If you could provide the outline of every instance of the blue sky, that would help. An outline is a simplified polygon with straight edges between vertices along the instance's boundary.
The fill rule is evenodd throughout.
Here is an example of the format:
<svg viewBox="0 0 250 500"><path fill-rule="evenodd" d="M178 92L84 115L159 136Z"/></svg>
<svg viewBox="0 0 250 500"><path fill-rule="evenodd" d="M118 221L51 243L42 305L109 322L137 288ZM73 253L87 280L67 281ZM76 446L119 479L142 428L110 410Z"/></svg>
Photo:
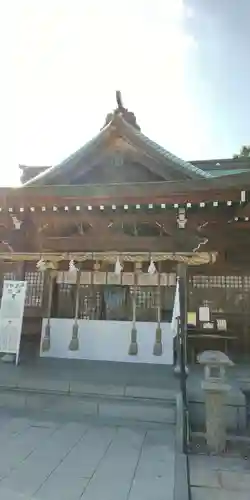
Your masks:
<svg viewBox="0 0 250 500"><path fill-rule="evenodd" d="M115 89L121 89L125 106L135 112L142 131L172 152L186 159L229 157L240 148L241 144L250 143L249 122L250 105L249 101L250 71L248 61L250 4L249 0L156 0L74 0L10 0L0 3L0 38L2 70L0 84L0 132L1 185L16 184L19 178L18 163L34 165L50 165L59 162L98 132L107 114L115 105Z"/></svg>

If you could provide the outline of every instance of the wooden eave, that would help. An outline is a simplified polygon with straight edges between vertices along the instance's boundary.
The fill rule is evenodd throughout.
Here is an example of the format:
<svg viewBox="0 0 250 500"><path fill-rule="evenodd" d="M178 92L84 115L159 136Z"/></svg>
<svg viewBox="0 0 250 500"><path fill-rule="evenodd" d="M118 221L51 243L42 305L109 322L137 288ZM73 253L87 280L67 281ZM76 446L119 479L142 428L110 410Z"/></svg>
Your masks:
<svg viewBox="0 0 250 500"><path fill-rule="evenodd" d="M110 251L106 252L82 252L62 253L56 252L30 253L0 253L0 261L11 262L38 262L42 257L46 262L51 262L56 265L64 261L68 261L72 259L78 262L83 262L89 260L103 260L110 263L115 263L118 255L123 261L132 262L148 262L152 257L155 262L168 260L178 262L184 262L189 265L195 266L193 265L211 264L215 263L217 256L216 252L184 252L145 252L147 251L125 252Z"/></svg>
<svg viewBox="0 0 250 500"><path fill-rule="evenodd" d="M250 173L246 174L242 174L224 177L223 181L216 179L204 179L197 181L170 181L130 184L130 183L102 185L101 184L85 185L49 186L24 186L20 188L0 188L0 208L20 206L24 207L50 205L60 205L65 204L69 206L80 204L87 204L91 202L93 206L102 204L111 205L112 203L121 204L126 203L131 204L142 203L166 203L207 202L216 200L220 201L240 201L240 190L250 190Z"/></svg>

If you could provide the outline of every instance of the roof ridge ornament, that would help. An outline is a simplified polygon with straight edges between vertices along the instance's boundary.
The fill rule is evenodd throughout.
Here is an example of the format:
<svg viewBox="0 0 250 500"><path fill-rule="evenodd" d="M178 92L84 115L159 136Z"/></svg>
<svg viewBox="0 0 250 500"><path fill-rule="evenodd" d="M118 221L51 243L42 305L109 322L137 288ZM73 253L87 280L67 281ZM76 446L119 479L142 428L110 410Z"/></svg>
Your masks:
<svg viewBox="0 0 250 500"><path fill-rule="evenodd" d="M135 128L140 131L140 127L137 123L135 114L124 107L121 92L120 90L116 90L116 102L117 106L114 111L107 114L104 126L103 128L116 119L116 116L121 116L124 120L125 121Z"/></svg>
<svg viewBox="0 0 250 500"><path fill-rule="evenodd" d="M120 111L125 111L125 109L123 105L121 93L121 91L119 90L116 91L116 95L117 109Z"/></svg>

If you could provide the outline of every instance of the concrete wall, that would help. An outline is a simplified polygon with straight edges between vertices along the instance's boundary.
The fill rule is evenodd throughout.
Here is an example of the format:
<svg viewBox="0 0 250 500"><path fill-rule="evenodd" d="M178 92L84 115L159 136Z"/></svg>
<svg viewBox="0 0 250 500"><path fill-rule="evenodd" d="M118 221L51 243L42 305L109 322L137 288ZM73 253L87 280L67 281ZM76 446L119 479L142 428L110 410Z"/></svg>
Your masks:
<svg viewBox="0 0 250 500"><path fill-rule="evenodd" d="M78 351L70 351L68 348L72 334L73 319L55 319L51 318L51 346L49 352L40 352L41 357L67 358L80 359L114 361L140 363L165 364L173 365L173 336L170 323L162 323L163 354L160 356L153 356L153 349L155 338L156 323L144 322L137 322L138 356L132 356L128 355L128 351L130 343L131 322L88 320L79 320L79 342L80 346ZM44 336L45 327L47 320L43 319L41 342Z"/></svg>

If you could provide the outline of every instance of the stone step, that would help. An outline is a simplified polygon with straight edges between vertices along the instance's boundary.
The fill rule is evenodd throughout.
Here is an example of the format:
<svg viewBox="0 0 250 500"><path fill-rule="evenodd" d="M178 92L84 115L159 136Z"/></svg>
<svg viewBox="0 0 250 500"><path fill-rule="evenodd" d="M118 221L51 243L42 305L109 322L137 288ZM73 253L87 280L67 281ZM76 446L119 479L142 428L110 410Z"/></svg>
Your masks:
<svg viewBox="0 0 250 500"><path fill-rule="evenodd" d="M57 376L57 378L45 377L43 373L42 376L38 376L30 374L25 376L19 376L18 372L14 371L9 373L1 374L0 381L0 390L11 389L16 389L48 393L80 395L95 395L127 397L165 400L174 401L176 393L175 388L159 387L155 386L125 383L103 383L99 381L92 382L84 381L84 376L80 379L68 378ZM114 372L113 380L116 380Z"/></svg>
<svg viewBox="0 0 250 500"><path fill-rule="evenodd" d="M77 420L87 416L104 419L108 418L165 424L174 424L176 420L176 409L175 398L162 399L156 398L134 397L126 395L121 396L102 394L79 394L67 393L37 389L30 390L18 388L10 388L6 389L0 388L0 409L45 412L49 415L58 415Z"/></svg>

